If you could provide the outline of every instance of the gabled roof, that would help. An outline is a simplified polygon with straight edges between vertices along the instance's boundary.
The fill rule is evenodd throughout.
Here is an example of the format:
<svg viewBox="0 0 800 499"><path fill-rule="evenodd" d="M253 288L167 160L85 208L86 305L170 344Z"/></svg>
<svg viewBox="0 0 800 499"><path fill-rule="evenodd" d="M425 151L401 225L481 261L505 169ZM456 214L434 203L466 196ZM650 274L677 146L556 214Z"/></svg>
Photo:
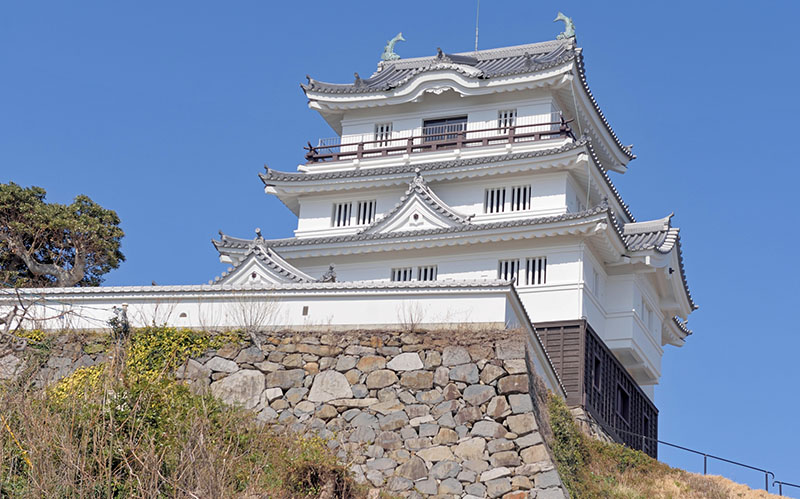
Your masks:
<svg viewBox="0 0 800 499"><path fill-rule="evenodd" d="M414 231L424 227L429 228L433 227L442 229L463 226L469 223L470 217L459 214L447 205L429 188L417 168L416 175L412 180L406 192L392 210L383 217L362 230L359 234L371 234Z"/></svg>
<svg viewBox="0 0 800 499"><path fill-rule="evenodd" d="M383 61L376 72L367 79L356 78L353 83L345 84L328 83L309 78L307 84L301 85L304 91L337 94L350 94L386 91L401 86L412 78L422 73L450 69L472 78L486 79L517 74L537 72L567 62L576 56L575 48L571 40L556 40L531 44L466 53L446 54L440 50L436 56Z"/></svg>
<svg viewBox="0 0 800 499"><path fill-rule="evenodd" d="M516 46L453 54L446 54L440 51L436 56L385 61L380 64L378 71L365 80L356 75L354 83L342 84L325 83L308 77L308 84L300 84L310 101L325 100L326 96L335 97L355 96L372 94L377 95L402 87L420 75L438 71L452 71L472 81L483 81L513 76L540 73L548 69L574 62L574 69L588 102L618 149L628 161L636 158L631 146L623 145L601 110L588 85L582 49L577 47L573 39L563 39Z"/></svg>
<svg viewBox="0 0 800 499"><path fill-rule="evenodd" d="M229 284L233 283L242 284L248 283L252 284L256 281L276 284L285 283L291 283L314 282L315 280L287 262L276 252L270 248L259 244L253 244L245 256L234 268L215 279L214 284ZM247 278L251 272L254 278ZM263 240L257 237L256 241Z"/></svg>

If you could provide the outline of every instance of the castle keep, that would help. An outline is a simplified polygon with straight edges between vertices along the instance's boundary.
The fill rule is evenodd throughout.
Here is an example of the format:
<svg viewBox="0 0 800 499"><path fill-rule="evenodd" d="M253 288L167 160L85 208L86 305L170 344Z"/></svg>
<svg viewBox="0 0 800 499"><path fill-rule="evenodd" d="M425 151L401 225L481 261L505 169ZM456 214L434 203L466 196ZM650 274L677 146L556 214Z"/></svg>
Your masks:
<svg viewBox="0 0 800 499"><path fill-rule="evenodd" d="M656 415L652 390L661 375L661 359L665 345L682 346L690 332L683 322L695 307L685 277L679 232L669 217L638 222L609 177L625 173L635 156L617 137L588 87L582 50L573 38L451 55L440 49L435 56L382 61L373 75L345 84L331 84L311 78L302 86L310 108L318 111L338 136L308 146L304 163L291 173L270 169L260 175L268 193L276 196L299 218L295 235L287 239L243 239L225 235L215 242L222 261L235 265L220 283L308 282L322 277L333 263L337 281L441 282L498 279L513 285L566 385L570 404L583 405L609 428L656 435Z"/></svg>
<svg viewBox="0 0 800 499"><path fill-rule="evenodd" d="M658 436L654 388L659 381L664 347L681 347L691 333L685 322L695 307L685 276L679 231L669 215L656 220L637 220L612 182L612 176L625 174L635 155L615 134L588 87L583 52L568 32L557 40L462 53L437 50L435 55L404 59L393 52L394 39L372 75L337 84L310 78L302 86L310 106L330 125L336 136L309 143L302 163L292 172L268 168L259 175L267 193L275 196L299 219L292 238L269 239L258 230L255 239L224 234L212 242L231 269L209 285L57 289L39 290L60 305L84 310L71 326L89 328L112 315L111 308L126 303L128 318L169 312L163 322L189 327L236 327L260 314L258 327L281 328L434 328L453 325L518 327L527 331L534 364L549 388L564 395L570 407L580 407L612 437L655 455L655 447L632 435ZM277 303L275 310L246 313L241 305ZM11 304L14 299L7 292L0 304Z"/></svg>

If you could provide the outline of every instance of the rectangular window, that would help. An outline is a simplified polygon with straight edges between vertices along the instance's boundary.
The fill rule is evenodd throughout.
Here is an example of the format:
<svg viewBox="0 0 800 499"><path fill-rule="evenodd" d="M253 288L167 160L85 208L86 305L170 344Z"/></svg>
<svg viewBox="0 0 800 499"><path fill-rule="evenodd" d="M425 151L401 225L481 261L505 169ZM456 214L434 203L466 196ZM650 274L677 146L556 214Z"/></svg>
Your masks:
<svg viewBox="0 0 800 499"><path fill-rule="evenodd" d="M537 285L546 284L546 275L547 257L536 257L534 258L527 258L526 262L525 285Z"/></svg>
<svg viewBox="0 0 800 499"><path fill-rule="evenodd" d="M390 145L390 142L392 134L392 123L381 123L375 125L374 140L377 141L377 147L384 147Z"/></svg>
<svg viewBox="0 0 800 499"><path fill-rule="evenodd" d="M331 222L333 227L341 227L350 226L351 224L352 202L348 202L346 203L334 203Z"/></svg>
<svg viewBox="0 0 800 499"><path fill-rule="evenodd" d="M593 386L596 390L601 391L602 373L602 365L600 357L598 355L594 355L594 360L592 376L593 380Z"/></svg>
<svg viewBox="0 0 800 499"><path fill-rule="evenodd" d="M530 209L531 193L531 185L523 185L521 186L516 186L511 188L511 204L510 211L522 211Z"/></svg>
<svg viewBox="0 0 800 499"><path fill-rule="evenodd" d="M435 281L437 278L438 269L436 265L432 265L430 266L422 266L418 267L417 280L422 281Z"/></svg>
<svg viewBox="0 0 800 499"><path fill-rule="evenodd" d="M484 212L488 214L501 213L505 211L506 190L504 186L499 188L494 188L486 189L485 193L484 208Z"/></svg>
<svg viewBox="0 0 800 499"><path fill-rule="evenodd" d="M411 281L413 277L412 267L406 267L404 268L395 268L391 269L391 275L390 277L391 281L400 282L407 281Z"/></svg>
<svg viewBox="0 0 800 499"><path fill-rule="evenodd" d="M516 109L508 109L506 110L500 110L498 113L498 128L500 132L504 134L508 132L511 127L515 126L516 116Z"/></svg>
<svg viewBox="0 0 800 499"><path fill-rule="evenodd" d="M498 263L498 279L502 280L511 281L516 284L519 284L519 259L513 259L511 260L500 260Z"/></svg>
<svg viewBox="0 0 800 499"><path fill-rule="evenodd" d="M376 200L370 200L366 201L357 201L356 220L356 225L362 225L371 224L375 220L376 204Z"/></svg>
<svg viewBox="0 0 800 499"><path fill-rule="evenodd" d="M466 130L467 124L467 116L449 118L425 120L423 123L423 142L430 142L446 140L453 140L457 138L457 133Z"/></svg>
<svg viewBox="0 0 800 499"><path fill-rule="evenodd" d="M619 384L617 387L617 405L616 403L617 414L625 421L623 422L629 423L630 419L630 397L627 391Z"/></svg>

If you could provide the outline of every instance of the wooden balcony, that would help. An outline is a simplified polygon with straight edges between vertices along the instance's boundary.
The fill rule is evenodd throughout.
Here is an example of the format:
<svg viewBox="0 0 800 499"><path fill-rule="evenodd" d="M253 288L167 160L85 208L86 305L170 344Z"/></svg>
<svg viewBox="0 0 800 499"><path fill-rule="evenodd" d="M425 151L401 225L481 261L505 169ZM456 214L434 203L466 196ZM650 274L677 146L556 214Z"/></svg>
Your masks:
<svg viewBox="0 0 800 499"><path fill-rule="evenodd" d="M574 139L574 135L569 125L570 121L562 119L557 122L518 125L472 130L466 129L466 124L455 124L426 127L421 129L421 133L404 137L399 134L376 136L375 140L347 143L341 143L341 138L321 139L317 146L307 145L305 157L307 163L332 162L346 160L363 159L455 149L492 146L525 142L549 140L568 137Z"/></svg>

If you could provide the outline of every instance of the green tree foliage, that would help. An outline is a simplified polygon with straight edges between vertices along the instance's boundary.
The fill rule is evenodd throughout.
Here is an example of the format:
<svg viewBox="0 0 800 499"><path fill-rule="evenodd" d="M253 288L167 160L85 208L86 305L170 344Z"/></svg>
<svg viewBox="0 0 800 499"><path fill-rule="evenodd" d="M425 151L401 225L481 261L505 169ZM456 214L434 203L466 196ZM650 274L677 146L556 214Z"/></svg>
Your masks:
<svg viewBox="0 0 800 499"><path fill-rule="evenodd" d="M12 182L0 185L0 281L16 286L33 287L60 286L97 286L102 282L104 274L118 267L124 258L119 246L124 233L119 226L120 220L115 212L102 207L84 195L77 196L71 204L46 203L46 190L35 186L25 188Z"/></svg>

